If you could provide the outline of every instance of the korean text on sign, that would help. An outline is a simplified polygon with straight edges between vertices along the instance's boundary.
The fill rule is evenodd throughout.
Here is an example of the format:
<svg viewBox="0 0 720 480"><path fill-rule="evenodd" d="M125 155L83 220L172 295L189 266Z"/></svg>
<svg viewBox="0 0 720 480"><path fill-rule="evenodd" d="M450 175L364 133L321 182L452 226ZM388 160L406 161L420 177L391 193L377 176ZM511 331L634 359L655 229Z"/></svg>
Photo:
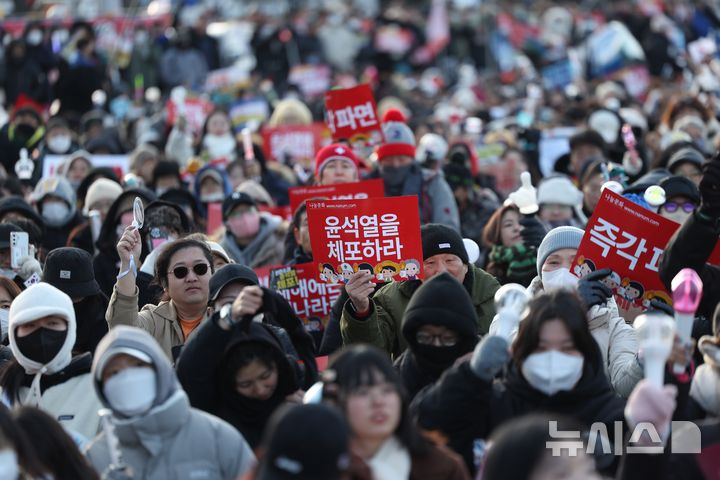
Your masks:
<svg viewBox="0 0 720 480"><path fill-rule="evenodd" d="M386 271L385 277L398 274L400 278L421 278L422 250L417 196L386 198L373 198L361 200L308 200L306 204L314 259L317 265L320 279L328 283L346 283L360 268L376 274ZM381 275L376 277L378 281L388 280Z"/></svg>
<svg viewBox="0 0 720 480"><path fill-rule="evenodd" d="M383 137L373 92L368 85L361 85L352 88L331 90L327 92L325 97L326 117L327 125L331 132L334 140L346 139L352 142L359 138L363 138L374 144L381 142Z"/></svg>
<svg viewBox="0 0 720 480"><path fill-rule="evenodd" d="M605 189L591 219L588 224L573 265L573 271L579 278L595 270L610 268L611 274L602 281L612 290L619 306L627 311L630 307L647 308L653 299L672 303L659 274L659 266L661 257L668 242L678 227L675 223L656 214L609 190Z"/></svg>

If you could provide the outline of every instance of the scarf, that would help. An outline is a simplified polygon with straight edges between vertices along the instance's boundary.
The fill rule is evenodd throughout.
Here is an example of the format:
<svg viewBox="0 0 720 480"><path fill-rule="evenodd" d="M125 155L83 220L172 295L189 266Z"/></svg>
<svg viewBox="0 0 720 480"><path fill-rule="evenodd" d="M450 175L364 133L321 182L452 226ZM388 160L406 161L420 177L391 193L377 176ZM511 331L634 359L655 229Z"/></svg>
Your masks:
<svg viewBox="0 0 720 480"><path fill-rule="evenodd" d="M506 276L509 278L523 278L532 275L536 272L536 262L537 250L533 247L529 248L523 244L519 244L511 247L507 247L500 245L495 245L491 250L489 256L490 261L496 264L506 266Z"/></svg>
<svg viewBox="0 0 720 480"><path fill-rule="evenodd" d="M375 480L393 480L408 479L410 474L411 466L411 458L407 449L393 436L387 440L371 459L367 462L372 472L372 478Z"/></svg>

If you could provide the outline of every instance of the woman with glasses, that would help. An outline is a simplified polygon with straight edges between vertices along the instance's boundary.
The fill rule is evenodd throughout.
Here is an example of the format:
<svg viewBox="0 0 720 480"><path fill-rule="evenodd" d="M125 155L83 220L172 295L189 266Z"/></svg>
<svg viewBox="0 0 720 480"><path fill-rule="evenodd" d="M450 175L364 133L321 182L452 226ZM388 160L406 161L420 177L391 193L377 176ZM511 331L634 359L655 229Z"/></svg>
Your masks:
<svg viewBox="0 0 720 480"><path fill-rule="evenodd" d="M457 359L472 351L478 340L476 331L477 319L472 302L465 288L447 272L433 277L420 286L410 301L403 317L402 332L408 344L408 348L396 359L395 364L411 399L424 387L438 380L444 371L455 363Z"/></svg>
<svg viewBox="0 0 720 480"><path fill-rule="evenodd" d="M155 268L155 280L163 288L163 297L158 305L146 305L138 312L138 289L135 282L137 260L141 255L142 243L139 231L130 225L125 230L117 246L117 250L121 261L120 272L117 279L106 315L109 326L124 325L136 326L149 332L159 343L170 359L175 358L181 347L192 333L208 315L209 280L213 272L213 258L211 250L204 242L193 239L179 239L167 244L157 258Z"/></svg>
<svg viewBox="0 0 720 480"><path fill-rule="evenodd" d="M684 222L700 204L700 193L698 188L695 183L687 178L675 175L666 178L660 182L660 186L664 189L666 196L666 202L659 208L658 213L663 217L682 225Z"/></svg>

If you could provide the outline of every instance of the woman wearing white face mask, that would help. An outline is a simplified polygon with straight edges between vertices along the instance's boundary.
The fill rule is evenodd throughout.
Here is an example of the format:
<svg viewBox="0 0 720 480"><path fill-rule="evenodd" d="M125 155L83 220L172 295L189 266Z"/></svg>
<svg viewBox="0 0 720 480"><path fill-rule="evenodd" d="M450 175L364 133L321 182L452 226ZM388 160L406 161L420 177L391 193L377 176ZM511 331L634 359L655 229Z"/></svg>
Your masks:
<svg viewBox="0 0 720 480"><path fill-rule="evenodd" d="M438 431L450 440L449 445L464 455L468 462L472 457L472 447L474 439L486 439L497 426L512 418L538 410L572 416L586 426L596 422L603 422L612 436L613 421L622 421L625 401L617 396L608 382L599 349L588 328L584 307L576 295L567 291L560 290L534 298L529 304L510 352L506 339L490 334L476 348L470 361L448 370L438 383L418 396L413 403L421 428ZM494 376L507 365L507 371L501 382L493 383Z"/></svg>
<svg viewBox="0 0 720 480"><path fill-rule="evenodd" d="M76 207L76 195L74 189L65 177L57 176L51 176L43 179L37 184L33 193L34 206L41 215L46 228L42 240L42 246L47 252L56 248L65 246L71 232L84 221L82 215Z"/></svg>
<svg viewBox="0 0 720 480"><path fill-rule="evenodd" d="M160 346L147 332L134 327L120 326L113 329L98 345L92 369L96 392L105 406L112 410L112 421L122 463L146 479L191 478L236 479L245 474L255 464L255 457L242 437L232 426L217 418L190 407L188 397L180 386L172 366ZM85 453L97 472L105 472L113 462L108 446L107 431L97 436Z"/></svg>
<svg viewBox="0 0 720 480"><path fill-rule="evenodd" d="M583 230L573 227L559 227L549 231L538 248L537 263L538 276L531 283L528 291L533 297L546 292L563 289L578 292L587 308L587 322L591 334L599 346L602 356L604 369L612 386L620 396L627 397L643 375L643 371L637 359L638 343L635 330L619 315L617 306L608 289L601 280L585 279L581 284L579 279L570 269L583 236ZM492 334L496 329L495 322L489 329Z"/></svg>
<svg viewBox="0 0 720 480"><path fill-rule="evenodd" d="M232 132L232 125L228 113L223 110L215 110L208 115L202 133L203 140L200 146L200 153L205 153L211 161L212 160L224 158L230 162L236 159L237 142Z"/></svg>

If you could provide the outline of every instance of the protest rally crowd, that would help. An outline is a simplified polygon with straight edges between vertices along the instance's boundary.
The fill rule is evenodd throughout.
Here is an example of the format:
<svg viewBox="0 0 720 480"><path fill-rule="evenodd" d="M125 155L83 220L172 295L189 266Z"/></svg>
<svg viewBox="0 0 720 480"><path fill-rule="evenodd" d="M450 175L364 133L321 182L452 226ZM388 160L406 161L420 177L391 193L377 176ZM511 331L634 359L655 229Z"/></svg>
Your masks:
<svg viewBox="0 0 720 480"><path fill-rule="evenodd" d="M168 2L15 2L0 28L0 352L0 479L455 479L720 478L720 283L720 108L720 6L712 0L645 0L618 2L431 0L201 1Z"/></svg>

